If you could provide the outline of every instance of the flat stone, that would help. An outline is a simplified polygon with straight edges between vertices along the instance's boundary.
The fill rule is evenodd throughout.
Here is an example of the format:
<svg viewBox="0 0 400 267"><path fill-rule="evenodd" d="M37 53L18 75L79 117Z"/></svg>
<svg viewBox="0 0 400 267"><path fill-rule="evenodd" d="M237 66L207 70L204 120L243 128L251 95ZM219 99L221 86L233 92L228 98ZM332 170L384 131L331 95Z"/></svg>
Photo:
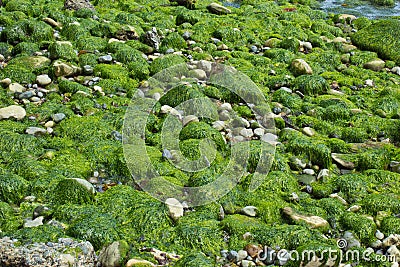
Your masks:
<svg viewBox="0 0 400 267"><path fill-rule="evenodd" d="M215 3L212 3L208 5L207 8L211 13L218 14L230 14L231 12L231 10L219 4Z"/></svg>
<svg viewBox="0 0 400 267"><path fill-rule="evenodd" d="M311 137L315 135L315 130L310 127L304 127L302 130L302 132L306 135Z"/></svg>
<svg viewBox="0 0 400 267"><path fill-rule="evenodd" d="M3 119L14 118L18 120L22 120L26 115L26 113L25 109L19 106L15 105L12 105L4 108L0 108L0 120Z"/></svg>
<svg viewBox="0 0 400 267"><path fill-rule="evenodd" d="M278 139L278 136L274 134L270 133L267 133L261 136L261 140L268 143L276 143Z"/></svg>
<svg viewBox="0 0 400 267"><path fill-rule="evenodd" d="M353 162L347 161L341 158L341 154L333 153L331 155L333 160L344 168L351 170L353 170L355 168L355 164Z"/></svg>
<svg viewBox="0 0 400 267"><path fill-rule="evenodd" d="M130 259L126 264L125 266L128 267L132 267L136 266L140 267L141 266L157 266L152 263L146 260L138 259Z"/></svg>
<svg viewBox="0 0 400 267"><path fill-rule="evenodd" d="M57 114L53 114L52 117L52 118L55 123L59 123L60 122L66 118L66 115L63 113L55 113Z"/></svg>
<svg viewBox="0 0 400 267"><path fill-rule="evenodd" d="M382 70L385 66L385 61L384 61L380 59L375 59L373 60L368 62L364 64L363 68L369 69L374 71L378 71Z"/></svg>
<svg viewBox="0 0 400 267"><path fill-rule="evenodd" d="M329 223L324 219L318 216L307 216L295 213L290 207L286 207L283 209L283 213L289 216L292 220L297 221L302 221L306 223L312 228L319 228L328 227L329 225Z"/></svg>
<svg viewBox="0 0 400 267"><path fill-rule="evenodd" d="M26 132L26 134L37 136L43 135L47 134L47 130L42 128L36 127L28 127L25 132Z"/></svg>
<svg viewBox="0 0 400 267"><path fill-rule="evenodd" d="M347 40L345 38L341 37L337 37L333 39L332 42L337 43L347 43Z"/></svg>
<svg viewBox="0 0 400 267"><path fill-rule="evenodd" d="M78 67L68 63L65 63L61 61L56 61L53 63L54 73L56 77L69 76L80 73L81 69Z"/></svg>
<svg viewBox="0 0 400 267"><path fill-rule="evenodd" d="M42 75L37 76L36 81L39 85L44 86L45 86L51 83L52 81L50 77L46 74Z"/></svg>
<svg viewBox="0 0 400 267"><path fill-rule="evenodd" d="M8 91L12 93L21 93L25 91L25 87L18 83L10 83L8 87Z"/></svg>
<svg viewBox="0 0 400 267"><path fill-rule="evenodd" d="M28 99L34 96L35 96L35 92L32 90L28 91L27 91L20 94L18 96L19 99Z"/></svg>
<svg viewBox="0 0 400 267"><path fill-rule="evenodd" d="M183 216L184 211L184 207L183 206L177 199L173 198L168 198L165 202L169 210L169 214L172 219L176 220Z"/></svg>
<svg viewBox="0 0 400 267"><path fill-rule="evenodd" d="M257 214L257 207L253 206L247 206L243 208L242 208L241 212L245 215L251 217L255 217Z"/></svg>
<svg viewBox="0 0 400 267"><path fill-rule="evenodd" d="M43 221L44 217L42 216L40 216L34 219L35 220L27 219L25 220L24 227L27 228L37 227L41 225L43 225Z"/></svg>

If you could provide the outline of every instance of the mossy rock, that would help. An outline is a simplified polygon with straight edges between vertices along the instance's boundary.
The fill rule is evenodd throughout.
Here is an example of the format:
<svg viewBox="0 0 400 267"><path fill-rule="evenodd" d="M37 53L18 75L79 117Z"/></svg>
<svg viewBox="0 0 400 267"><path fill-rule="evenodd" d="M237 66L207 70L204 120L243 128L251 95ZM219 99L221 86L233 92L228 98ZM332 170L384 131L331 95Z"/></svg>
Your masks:
<svg viewBox="0 0 400 267"><path fill-rule="evenodd" d="M362 215L349 212L345 212L340 218L339 222L342 229L351 231L361 242L367 245L375 239L376 226L373 220L369 219Z"/></svg>
<svg viewBox="0 0 400 267"><path fill-rule="evenodd" d="M212 140L220 151L225 151L226 144L220 132L213 128L211 126L204 122L193 122L185 126L180 133L179 138L180 140L195 139L201 139L206 138Z"/></svg>
<svg viewBox="0 0 400 267"><path fill-rule="evenodd" d="M8 27L3 31L1 33L1 39L11 44L16 44L20 42L28 42L39 43L43 41L49 41L53 40L53 29L48 25L44 22L31 19L27 19L16 22L12 27Z"/></svg>
<svg viewBox="0 0 400 267"><path fill-rule="evenodd" d="M128 66L127 66L130 72L130 76L134 79L140 80L144 80L148 78L150 73L149 66L149 64L145 61L136 61L128 63Z"/></svg>
<svg viewBox="0 0 400 267"><path fill-rule="evenodd" d="M369 182L367 177L363 175L359 174L349 174L340 176L333 182L340 192L341 196L345 198L348 202L353 203L360 201L368 194L369 189Z"/></svg>
<svg viewBox="0 0 400 267"><path fill-rule="evenodd" d="M265 51L264 55L269 58L277 62L288 64L294 59L295 55L291 52L285 49L279 48L273 48L266 51Z"/></svg>
<svg viewBox="0 0 400 267"><path fill-rule="evenodd" d="M369 26L363 28L356 33L351 37L353 43L362 49L367 49L372 51L376 51L381 57L389 59L394 61L398 64L400 64L400 53L397 47L399 47L400 37L399 31L395 30L400 27L400 21L392 19L394 20L382 20Z"/></svg>
<svg viewBox="0 0 400 267"><path fill-rule="evenodd" d="M376 214L380 211L390 212L394 214L396 214L400 213L400 200L397 195L389 194L382 194L372 193L365 197L362 201L362 206L365 211L371 214Z"/></svg>
<svg viewBox="0 0 400 267"><path fill-rule="evenodd" d="M177 55L166 55L156 59L151 63L150 68L150 74L153 75L159 72L175 65L185 63L185 61L181 56Z"/></svg>
<svg viewBox="0 0 400 267"><path fill-rule="evenodd" d="M99 37L89 36L91 37L85 37L79 38L75 41L76 47L76 48L80 50L84 50L92 52L97 51L101 52L105 51L105 49L107 45L107 40L103 38Z"/></svg>
<svg viewBox="0 0 400 267"><path fill-rule="evenodd" d="M24 67L13 65L11 65L6 67L0 71L0 75L1 79L8 78L10 78L12 82L16 82L22 84L28 84L33 83L36 79L36 75L32 73L32 71Z"/></svg>
<svg viewBox="0 0 400 267"><path fill-rule="evenodd" d="M391 216L383 218L383 219L380 226L380 230L387 236L391 235L392 234L400 233L400 218L392 216Z"/></svg>
<svg viewBox="0 0 400 267"><path fill-rule="evenodd" d="M177 262L174 266L179 267L210 267L214 266L214 262L203 253L201 252L194 252L187 255L186 255Z"/></svg>
<svg viewBox="0 0 400 267"><path fill-rule="evenodd" d="M73 48L72 44L69 42L63 42L57 41L59 42L54 42L50 44L48 48L49 54L50 59L62 59L70 61L76 61L77 57L76 53Z"/></svg>
<svg viewBox="0 0 400 267"><path fill-rule="evenodd" d="M91 242L95 250L99 250L104 245L110 243L114 241L120 240L116 220L110 215L106 213L94 213L89 215L83 216L77 220L73 221L66 231L67 234L73 237Z"/></svg>
<svg viewBox="0 0 400 267"><path fill-rule="evenodd" d="M201 92L197 86L191 86L182 84L170 89L170 90L163 95L160 100L159 99L161 105L168 105L172 107L177 107L178 105L195 98L201 98L205 96L201 93ZM186 104L182 104L186 106L188 105Z"/></svg>
<svg viewBox="0 0 400 267"><path fill-rule="evenodd" d="M390 159L388 155L388 151L382 150L371 150L359 154L357 157L357 168L361 170L374 169L387 169L389 165L390 161Z"/></svg>
<svg viewBox="0 0 400 267"><path fill-rule="evenodd" d="M329 85L327 81L322 77L318 75L301 75L295 79L293 83L295 88L303 93L303 94L308 95L316 95L324 93L326 93L329 87Z"/></svg>
<svg viewBox="0 0 400 267"><path fill-rule="evenodd" d="M79 91L86 92L90 92L89 88L86 87L76 82L71 81L67 80L61 80L63 81L59 82L59 87L58 87L61 93L75 93Z"/></svg>
<svg viewBox="0 0 400 267"><path fill-rule="evenodd" d="M38 44L29 42L20 42L22 43L18 43L12 50L12 54L15 56L16 55L31 55L35 52L39 51L39 47Z"/></svg>
<svg viewBox="0 0 400 267"><path fill-rule="evenodd" d="M145 64L147 63L144 57L143 58L143 53L135 49L128 46L124 47L119 49L114 53L115 59L123 63L128 64L132 62L136 62L141 64Z"/></svg>
<svg viewBox="0 0 400 267"><path fill-rule="evenodd" d="M0 200L9 203L18 203L21 201L23 197L25 197L28 192L28 186L29 184L24 178L17 175L6 172L2 172L1 174L0 172Z"/></svg>
<svg viewBox="0 0 400 267"><path fill-rule="evenodd" d="M90 192L89 189L77 180L75 179L64 179L59 182L55 187L52 193L53 194L51 202L58 205L69 204L67 203L76 204L81 204L90 203L94 201L93 193L95 192Z"/></svg>
<svg viewBox="0 0 400 267"><path fill-rule="evenodd" d="M58 239L67 237L62 228L56 226L50 225L40 225L40 226L28 228L24 228L8 233L10 237L14 239L18 239L22 244L26 244L30 243L41 242L45 243L48 242L58 242Z"/></svg>
<svg viewBox="0 0 400 267"><path fill-rule="evenodd" d="M177 32L172 32L165 38L163 40L161 44L161 51L166 51L166 50L171 48L175 50L181 50L187 48L187 44L183 37Z"/></svg>
<svg viewBox="0 0 400 267"><path fill-rule="evenodd" d="M280 43L280 48L282 48L290 51L294 53L298 52L300 47L300 42L298 39L291 37L287 37L289 38L284 38Z"/></svg>
<svg viewBox="0 0 400 267"><path fill-rule="evenodd" d="M99 64L95 66L94 70L94 74L102 78L107 79L113 79L121 81L125 81L128 79L129 75L129 71L124 67L119 65Z"/></svg>
<svg viewBox="0 0 400 267"><path fill-rule="evenodd" d="M16 217L15 211L14 210L9 204L4 202L0 202L0 231L5 232L14 231L18 229L22 224L23 222L21 218Z"/></svg>

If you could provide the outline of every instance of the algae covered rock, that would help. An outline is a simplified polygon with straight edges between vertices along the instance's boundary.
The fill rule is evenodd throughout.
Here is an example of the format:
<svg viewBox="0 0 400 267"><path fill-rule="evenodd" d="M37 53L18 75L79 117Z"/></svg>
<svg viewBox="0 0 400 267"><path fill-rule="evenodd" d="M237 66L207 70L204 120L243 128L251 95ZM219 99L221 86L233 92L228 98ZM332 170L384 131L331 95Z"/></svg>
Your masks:
<svg viewBox="0 0 400 267"><path fill-rule="evenodd" d="M1 172L0 175L0 200L5 202L12 203L19 203L26 194L28 191L28 187L29 183L23 178L17 175L6 172Z"/></svg>
<svg viewBox="0 0 400 267"><path fill-rule="evenodd" d="M302 59L294 59L296 60L292 61L291 66L293 72L295 76L298 76L306 74L313 74L313 72L311 68L307 63L307 62Z"/></svg>
<svg viewBox="0 0 400 267"><path fill-rule="evenodd" d="M75 179L64 179L57 184L53 190L52 202L56 204L60 205L68 203L80 204L89 203L93 201L93 190L84 185Z"/></svg>
<svg viewBox="0 0 400 267"><path fill-rule="evenodd" d="M295 88L302 92L303 94L308 95L316 95L324 93L326 93L329 87L329 85L327 81L322 77L318 75L301 75L296 78L293 83L294 83Z"/></svg>
<svg viewBox="0 0 400 267"><path fill-rule="evenodd" d="M230 14L231 12L231 10L219 4L215 3L212 3L208 5L207 8L209 11L215 14Z"/></svg>
<svg viewBox="0 0 400 267"><path fill-rule="evenodd" d="M50 55L50 59L60 59L76 61L77 56L74 50L71 42L63 41L64 42L58 41L50 44L48 48Z"/></svg>

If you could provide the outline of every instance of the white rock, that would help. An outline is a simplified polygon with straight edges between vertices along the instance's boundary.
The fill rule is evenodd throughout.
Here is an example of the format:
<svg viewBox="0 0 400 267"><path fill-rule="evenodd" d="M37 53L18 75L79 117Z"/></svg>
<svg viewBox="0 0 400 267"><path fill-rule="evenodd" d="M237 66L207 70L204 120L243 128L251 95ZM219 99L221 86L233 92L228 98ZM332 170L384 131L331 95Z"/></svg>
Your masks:
<svg viewBox="0 0 400 267"><path fill-rule="evenodd" d="M207 79L207 75L205 71L201 69L197 69L193 70L193 76L198 79L201 80L205 80Z"/></svg>
<svg viewBox="0 0 400 267"><path fill-rule="evenodd" d="M193 115L187 115L189 116L185 116L183 119L183 126L184 126L191 122L199 122L199 120L197 116Z"/></svg>
<svg viewBox="0 0 400 267"><path fill-rule="evenodd" d="M27 228L37 227L41 225L43 225L43 221L44 217L42 216L40 216L33 220L29 219L27 219L25 220L24 227Z"/></svg>
<svg viewBox="0 0 400 267"><path fill-rule="evenodd" d="M0 81L0 83L1 85L6 87L10 85L12 81L11 80L10 78L6 78Z"/></svg>
<svg viewBox="0 0 400 267"><path fill-rule="evenodd" d="M169 214L172 219L176 220L183 216L184 211L184 207L183 206L177 199L173 198L168 198L165 202L169 210Z"/></svg>
<svg viewBox="0 0 400 267"><path fill-rule="evenodd" d="M239 250L238 253L237 257L237 261L241 261L247 258L248 254L247 251L243 250Z"/></svg>
<svg viewBox="0 0 400 267"><path fill-rule="evenodd" d="M47 134L47 130L42 128L36 127L28 127L25 132L30 135L38 136Z"/></svg>
<svg viewBox="0 0 400 267"><path fill-rule="evenodd" d="M10 83L8 87L8 91L12 93L21 93L25 91L25 87L21 85L18 83Z"/></svg>
<svg viewBox="0 0 400 267"><path fill-rule="evenodd" d="M263 135L262 134L261 139L262 141L270 143L276 143L278 139L278 136L271 133L267 133Z"/></svg>
<svg viewBox="0 0 400 267"><path fill-rule="evenodd" d="M212 126L213 128L219 131L223 130L225 127L225 122L223 121L215 121Z"/></svg>
<svg viewBox="0 0 400 267"><path fill-rule="evenodd" d="M315 175L315 171L312 169L305 169L304 168L303 173L309 175L313 175L311 176Z"/></svg>
<svg viewBox="0 0 400 267"><path fill-rule="evenodd" d="M400 75L400 67L398 66L394 67L391 69L392 72L398 75Z"/></svg>
<svg viewBox="0 0 400 267"><path fill-rule="evenodd" d="M253 131L250 129L243 128L240 132L240 136L241 135L246 138L251 138L253 135Z"/></svg>
<svg viewBox="0 0 400 267"><path fill-rule="evenodd" d="M383 240L384 238L384 234L378 230L377 230L375 234L375 237L380 240Z"/></svg>
<svg viewBox="0 0 400 267"><path fill-rule="evenodd" d="M49 121L44 124L44 125L46 128L51 127L51 128L55 126L55 122L53 121Z"/></svg>
<svg viewBox="0 0 400 267"><path fill-rule="evenodd" d="M222 110L232 111L232 107L230 103L224 103L219 107L221 111Z"/></svg>
<svg viewBox="0 0 400 267"><path fill-rule="evenodd" d="M365 86L366 85L370 87L374 87L374 84L373 80L369 79L368 78L365 82Z"/></svg>
<svg viewBox="0 0 400 267"><path fill-rule="evenodd" d="M44 86L45 86L51 83L52 81L50 77L46 74L42 75L37 76L36 81L39 85Z"/></svg>
<svg viewBox="0 0 400 267"><path fill-rule="evenodd" d="M243 214L251 217L255 217L257 214L257 207L253 206L247 206L245 207L241 210Z"/></svg>
<svg viewBox="0 0 400 267"><path fill-rule="evenodd" d="M311 137L315 135L315 130L310 127L304 127L302 130L302 132L306 135Z"/></svg>
<svg viewBox="0 0 400 267"><path fill-rule="evenodd" d="M318 173L317 178L317 180L322 179L326 177L329 177L330 175L330 173L328 169L323 169Z"/></svg>
<svg viewBox="0 0 400 267"><path fill-rule="evenodd" d="M77 182L87 189L90 193L95 194L96 191L94 187L91 183L86 180L78 178L70 178L76 180Z"/></svg>
<svg viewBox="0 0 400 267"><path fill-rule="evenodd" d="M154 264L146 260L138 259L131 259L126 263L126 267L141 266L155 266Z"/></svg>
<svg viewBox="0 0 400 267"><path fill-rule="evenodd" d="M3 119L14 118L18 120L22 120L26 115L26 113L25 109L19 106L15 105L12 105L4 108L0 108L0 120Z"/></svg>
<svg viewBox="0 0 400 267"><path fill-rule="evenodd" d="M164 114L168 114L172 109L173 108L168 105L163 105L160 110L161 113Z"/></svg>
<svg viewBox="0 0 400 267"><path fill-rule="evenodd" d="M73 256L70 254L62 254L60 255L61 265L59 266L74 266L75 264L75 260L74 256Z"/></svg>
<svg viewBox="0 0 400 267"><path fill-rule="evenodd" d="M347 201L336 193L333 193L329 195L329 197L338 199L342 204L347 205Z"/></svg>
<svg viewBox="0 0 400 267"><path fill-rule="evenodd" d="M262 128L257 128L254 130L254 134L257 136L261 137L263 134L264 136L265 130Z"/></svg>
<svg viewBox="0 0 400 267"><path fill-rule="evenodd" d="M212 63L209 61L204 60L200 60L197 64L197 66L198 68L203 70L207 73L210 73L212 69Z"/></svg>

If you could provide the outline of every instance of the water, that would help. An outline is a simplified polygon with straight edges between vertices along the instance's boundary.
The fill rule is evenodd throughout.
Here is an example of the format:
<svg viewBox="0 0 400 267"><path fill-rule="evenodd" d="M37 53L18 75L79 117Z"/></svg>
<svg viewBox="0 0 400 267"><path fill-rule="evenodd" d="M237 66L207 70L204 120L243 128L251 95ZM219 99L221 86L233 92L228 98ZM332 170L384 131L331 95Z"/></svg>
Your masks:
<svg viewBox="0 0 400 267"><path fill-rule="evenodd" d="M400 16L400 1L398 0L394 7L384 7L376 6L371 3L367 1L359 0L327 0L320 2L320 9L326 12L338 14L350 14L354 15L358 17L366 17L372 19L393 17ZM222 2L224 6L238 8L241 4L241 0L229 0Z"/></svg>

